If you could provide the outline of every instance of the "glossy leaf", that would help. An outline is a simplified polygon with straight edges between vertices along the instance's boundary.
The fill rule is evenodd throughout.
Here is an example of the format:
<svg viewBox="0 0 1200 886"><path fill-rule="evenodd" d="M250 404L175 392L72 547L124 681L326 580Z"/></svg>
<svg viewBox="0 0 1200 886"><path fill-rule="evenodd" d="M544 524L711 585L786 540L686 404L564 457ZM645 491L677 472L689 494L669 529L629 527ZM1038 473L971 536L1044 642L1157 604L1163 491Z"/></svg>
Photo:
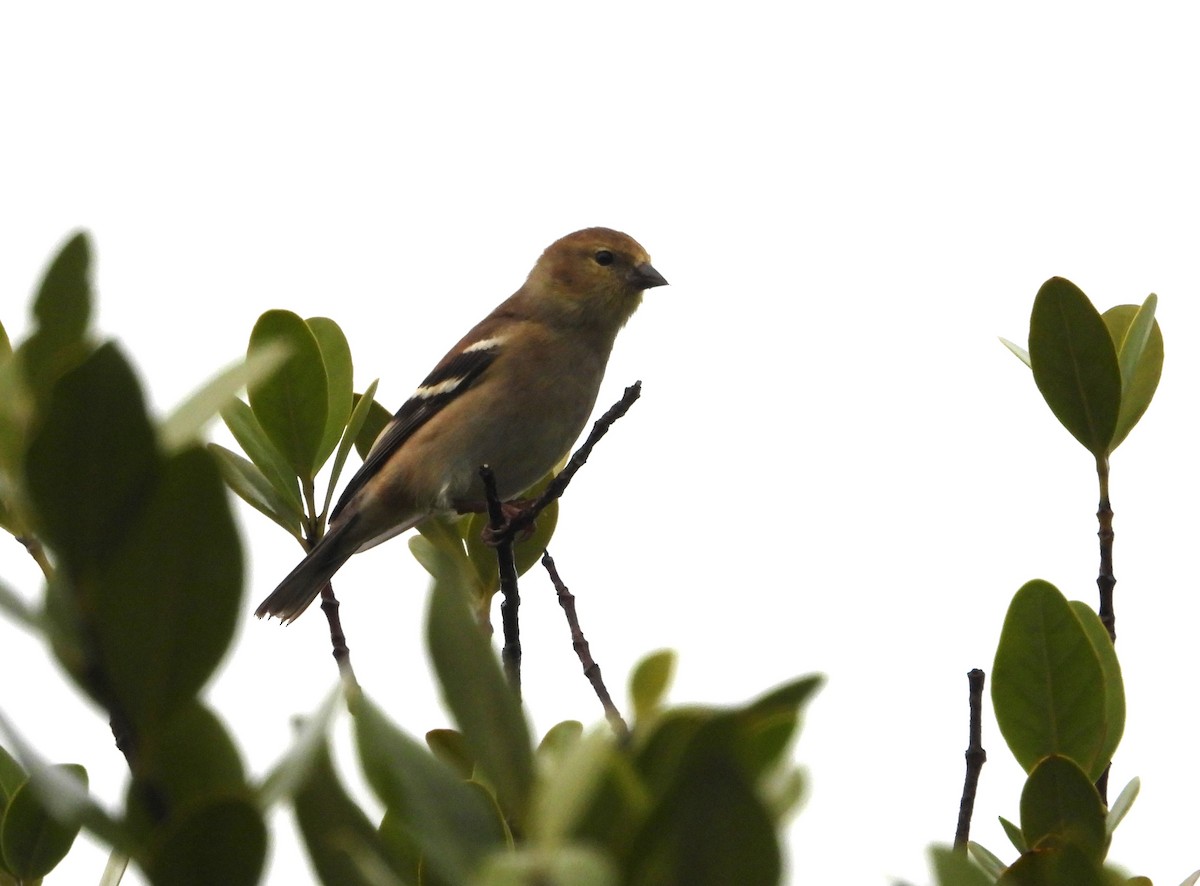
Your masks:
<svg viewBox="0 0 1200 886"><path fill-rule="evenodd" d="M282 346L274 348L268 346L257 351L243 360L225 369L188 398L165 419L159 429L161 445L168 452L177 451L187 444L199 441L205 425L227 407L247 384L267 379L283 362L287 354Z"/></svg>
<svg viewBox="0 0 1200 886"><path fill-rule="evenodd" d="M225 886L252 886L258 882L265 862L267 832L261 815L249 798L232 796L216 798L189 810L185 816L172 824L143 864L155 886L194 886L198 884L221 884Z"/></svg>
<svg viewBox="0 0 1200 886"><path fill-rule="evenodd" d="M999 821L1002 827L1015 849L1019 852L1023 853L1029 848L1019 827L1015 824L1002 816L999 816Z"/></svg>
<svg viewBox="0 0 1200 886"><path fill-rule="evenodd" d="M292 509L291 503L284 498L255 464L237 454L217 444L209 444L207 448L214 458L224 481L242 500L275 522L299 540L302 515Z"/></svg>
<svg viewBox="0 0 1200 886"><path fill-rule="evenodd" d="M2 816L4 808L13 794L28 778L28 774L11 754L0 745L0 816Z"/></svg>
<svg viewBox="0 0 1200 886"><path fill-rule="evenodd" d="M542 753L543 777L538 780L531 808L529 830L535 841L543 845L555 845L569 838L589 810L597 804L605 780L614 770L616 752L609 734L600 730L562 742L553 753Z"/></svg>
<svg viewBox="0 0 1200 886"><path fill-rule="evenodd" d="M326 746L328 729L345 695L339 682L318 709L310 716L304 718L297 726L297 733L292 745L281 760L275 765L264 779L258 793L261 807L267 809L284 798L292 796L316 764L318 756Z"/></svg>
<svg viewBox="0 0 1200 886"><path fill-rule="evenodd" d="M1088 858L1085 853L1072 845L1034 850L1025 853L1013 863L997 881L997 886L1112 886L1112 882L1101 869L1100 865Z"/></svg>
<svg viewBox="0 0 1200 886"><path fill-rule="evenodd" d="M494 853L487 861L478 881L478 886L548 886L553 883L568 886L617 886L622 882L613 860L594 846L559 845L551 848L535 848Z"/></svg>
<svg viewBox="0 0 1200 886"><path fill-rule="evenodd" d="M1040 761L1030 774L1023 789L1020 803L1022 835L1030 847L1073 845L1095 862L1103 861L1108 840L1105 830L1105 807L1091 779L1071 759L1051 754Z"/></svg>
<svg viewBox="0 0 1200 886"><path fill-rule="evenodd" d="M685 747L683 755L677 760L672 777L643 827L629 860L633 867L631 881L637 883L679 882L695 886L777 884L781 874L781 860L774 825L746 771L735 760L729 749L735 742L735 723L723 716L702 725Z"/></svg>
<svg viewBox="0 0 1200 886"><path fill-rule="evenodd" d="M792 680L764 694L733 714L739 730L738 750L740 759L753 776L765 775L781 761L784 752L798 725L800 709L808 703L825 681L819 676L806 676Z"/></svg>
<svg viewBox="0 0 1200 886"><path fill-rule="evenodd" d="M1117 306L1105 312L1103 318L1117 349L1122 381L1122 401L1116 428L1110 450L1115 450L1141 418L1152 400L1160 379L1164 358L1163 335L1154 316L1157 298L1151 294L1142 306L1128 305Z"/></svg>
<svg viewBox="0 0 1200 886"><path fill-rule="evenodd" d="M378 864L384 864L385 851L377 829L346 792L335 772L327 741L320 741L307 777L296 792L293 801L296 817L310 860L322 883L340 886L373 886L374 881L364 875L360 862L372 859Z"/></svg>
<svg viewBox="0 0 1200 886"><path fill-rule="evenodd" d="M132 840L127 830L99 807L88 793L86 786L67 768L47 764L0 712L0 733L6 736L14 757L24 771L30 773L31 781L36 787L40 801L56 821L80 823L110 845L126 849L132 847Z"/></svg>
<svg viewBox="0 0 1200 886"><path fill-rule="evenodd" d="M1099 458L1110 453L1121 404L1121 377L1115 349L1103 319L1085 295L1070 281L1056 277L1045 282L1036 296L1030 322L1029 354L1035 382L1056 417L1082 445Z"/></svg>
<svg viewBox="0 0 1200 886"><path fill-rule="evenodd" d="M991 691L999 729L1019 763L1029 772L1044 755L1059 754L1071 758L1095 780L1109 761L1105 753L1107 731L1105 685L1103 667L1086 631L1062 594L1046 581L1034 580L1023 586L1012 599L1003 627L993 669Z"/></svg>
<svg viewBox="0 0 1200 886"><path fill-rule="evenodd" d="M151 730L143 730L133 768L133 778L127 790L126 824L144 839L157 828L162 818L177 818L183 810L194 808L217 798L236 795L247 795L244 766L237 747L225 726L213 711L197 700L189 700Z"/></svg>
<svg viewBox="0 0 1200 886"><path fill-rule="evenodd" d="M370 405L368 414L358 435L355 439L355 447L360 457L365 460L375 441L391 421L393 417L382 404L376 401Z"/></svg>
<svg viewBox="0 0 1200 886"><path fill-rule="evenodd" d="M476 763L461 732L451 729L435 729L426 733L426 743L430 750L437 758L451 767L465 781L473 777Z"/></svg>
<svg viewBox="0 0 1200 886"><path fill-rule="evenodd" d="M996 856L987 849L974 841L968 841L968 854L993 881L1001 875L1007 866Z"/></svg>
<svg viewBox="0 0 1200 886"><path fill-rule="evenodd" d="M4 582L0 580L0 613L30 629L36 630L40 629L40 616L28 605Z"/></svg>
<svg viewBox="0 0 1200 886"><path fill-rule="evenodd" d="M56 384L41 426L31 441L25 462L27 489L36 509L41 536L73 577L85 577L110 558L137 517L156 479L159 463L154 432L146 413L141 390L133 370L114 344L101 346L84 362L67 373Z"/></svg>
<svg viewBox="0 0 1200 886"><path fill-rule="evenodd" d="M378 384L376 378L361 395L353 394L354 406L339 445L330 474L327 491L323 506L323 512L328 513L334 492L351 449L359 435L374 403L374 394Z"/></svg>
<svg viewBox="0 0 1200 886"><path fill-rule="evenodd" d="M98 653L110 688L135 723L151 723L188 701L203 687L229 646L241 607L242 558L240 542L213 457L200 448L191 448L167 460L159 483L105 570L89 606Z"/></svg>
<svg viewBox="0 0 1200 886"><path fill-rule="evenodd" d="M1030 357L1028 351L1024 348L1007 339L1000 337L1000 342L1006 347L1029 368L1031 365Z"/></svg>
<svg viewBox="0 0 1200 886"><path fill-rule="evenodd" d="M33 302L33 313L36 324L34 331L19 349L25 377L39 397L50 388L56 379L83 359L87 351L85 339L91 312L91 248L88 236L81 231L68 238L45 272Z"/></svg>
<svg viewBox="0 0 1200 886"><path fill-rule="evenodd" d="M298 477L311 480L320 466L318 459L324 440L329 409L328 380L318 341L306 322L290 311L272 310L261 315L251 333L248 356L267 347L284 346L290 355L285 363L268 378L249 385L248 390L250 404L258 423Z"/></svg>
<svg viewBox="0 0 1200 886"><path fill-rule="evenodd" d="M1106 834L1110 837L1128 813L1140 791L1140 779L1134 776L1111 804L1106 815Z"/></svg>
<svg viewBox="0 0 1200 886"><path fill-rule="evenodd" d="M660 650L643 658L636 666L630 678L630 696L633 705L635 722L640 722L654 714L660 707L672 681L676 664L676 656L672 650Z"/></svg>
<svg viewBox="0 0 1200 886"><path fill-rule="evenodd" d="M561 721L553 726L547 731L538 745L537 752L538 756L547 755L554 755L564 753L580 740L583 734L583 724L576 720Z"/></svg>
<svg viewBox="0 0 1200 886"><path fill-rule="evenodd" d="M312 317L305 321L317 341L326 373L328 402L325 429L316 461L317 466L323 465L333 452L342 436L353 407L353 367L351 351L344 333L335 321L325 317Z"/></svg>
<svg viewBox="0 0 1200 886"><path fill-rule="evenodd" d="M79 822L63 823L48 812L34 782L31 778L17 789L7 804L0 827L0 849L6 869L19 879L34 880L44 876L54 869L69 851L80 828ZM75 779L86 789L87 775L82 766L66 765L53 768Z"/></svg>
<svg viewBox="0 0 1200 886"><path fill-rule="evenodd" d="M1102 743L1097 755L1105 764L1112 759L1123 735L1126 715L1126 708L1121 668L1112 640L1096 612L1088 605L1080 601L1070 601L1070 607L1084 629L1100 663L1103 675L1104 703L1104 727L1101 735Z"/></svg>
<svg viewBox="0 0 1200 886"><path fill-rule="evenodd" d="M530 732L517 696L508 685L489 639L482 631L473 614L469 592L462 579L462 566L439 552L428 614L427 639L430 655L441 687L443 700L452 713L470 751L495 792L505 814L519 821L524 813L534 775Z"/></svg>
<svg viewBox="0 0 1200 886"><path fill-rule="evenodd" d="M0 322L0 362L7 361L12 355L12 347L11 342L5 329L2 322Z"/></svg>
<svg viewBox="0 0 1200 886"><path fill-rule="evenodd" d="M451 883L466 883L491 849L505 845L505 835L490 805L477 790L457 777L453 771L392 725L366 697L356 699L353 710L356 742L362 767L372 788L394 818L394 827L409 835L423 851L426 865L436 875Z"/></svg>
<svg viewBox="0 0 1200 886"><path fill-rule="evenodd" d="M294 513L298 522L302 518L304 511L300 496L297 476L280 452L269 439L255 417L251 408L240 400L235 399L228 404L221 414L226 426L254 465L258 468L289 506L287 513Z"/></svg>
<svg viewBox="0 0 1200 886"><path fill-rule="evenodd" d="M930 848L930 859L934 877L934 886L992 886L993 880L963 851L946 846L935 846Z"/></svg>

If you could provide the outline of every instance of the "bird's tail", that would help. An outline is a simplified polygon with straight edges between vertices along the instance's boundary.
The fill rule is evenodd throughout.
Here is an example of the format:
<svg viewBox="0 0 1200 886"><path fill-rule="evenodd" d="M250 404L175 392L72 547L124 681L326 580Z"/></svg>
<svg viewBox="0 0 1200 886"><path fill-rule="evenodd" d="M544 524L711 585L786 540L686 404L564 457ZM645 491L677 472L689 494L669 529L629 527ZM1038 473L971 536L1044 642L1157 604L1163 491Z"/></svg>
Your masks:
<svg viewBox="0 0 1200 886"><path fill-rule="evenodd" d="M298 565L289 573L269 596L258 607L255 614L260 618L267 616L278 617L283 623L289 623L298 618L321 592L333 576L357 549L345 536L348 528L355 522L353 518L335 524Z"/></svg>

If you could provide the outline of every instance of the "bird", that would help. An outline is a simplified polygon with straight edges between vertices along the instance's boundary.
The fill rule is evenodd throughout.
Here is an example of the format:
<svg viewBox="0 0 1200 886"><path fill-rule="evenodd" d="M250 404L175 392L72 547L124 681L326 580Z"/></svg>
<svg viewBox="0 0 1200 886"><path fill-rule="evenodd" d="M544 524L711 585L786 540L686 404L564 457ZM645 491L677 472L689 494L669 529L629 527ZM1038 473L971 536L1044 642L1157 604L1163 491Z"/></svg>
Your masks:
<svg viewBox="0 0 1200 886"><path fill-rule="evenodd" d="M326 533L255 611L258 617L277 617L286 625L300 616L351 556L402 533L435 514L479 510L486 497L479 471L484 464L492 468L501 502L514 499L558 465L582 431L592 411L617 334L640 305L645 289L668 285L641 245L627 234L595 226L566 235L545 249L522 285L451 348L383 429L332 511Z"/></svg>

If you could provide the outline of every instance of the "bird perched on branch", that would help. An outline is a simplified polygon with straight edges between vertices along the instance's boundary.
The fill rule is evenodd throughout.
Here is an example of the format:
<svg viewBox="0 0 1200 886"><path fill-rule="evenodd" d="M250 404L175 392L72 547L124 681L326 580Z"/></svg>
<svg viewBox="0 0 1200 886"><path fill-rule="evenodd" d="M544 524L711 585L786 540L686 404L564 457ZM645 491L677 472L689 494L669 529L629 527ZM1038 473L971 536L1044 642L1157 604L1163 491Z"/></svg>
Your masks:
<svg viewBox="0 0 1200 886"><path fill-rule="evenodd" d="M640 304L644 290L667 284L642 247L628 235L605 228L588 228L561 238L544 251L522 287L481 321L448 352L386 426L331 514L328 532L255 611L258 616L275 616L288 623L301 615L350 556L399 534L437 512L480 510L486 496L478 472L483 464L493 468L501 501L513 499L548 473L566 454L583 429L595 402L615 337Z"/></svg>

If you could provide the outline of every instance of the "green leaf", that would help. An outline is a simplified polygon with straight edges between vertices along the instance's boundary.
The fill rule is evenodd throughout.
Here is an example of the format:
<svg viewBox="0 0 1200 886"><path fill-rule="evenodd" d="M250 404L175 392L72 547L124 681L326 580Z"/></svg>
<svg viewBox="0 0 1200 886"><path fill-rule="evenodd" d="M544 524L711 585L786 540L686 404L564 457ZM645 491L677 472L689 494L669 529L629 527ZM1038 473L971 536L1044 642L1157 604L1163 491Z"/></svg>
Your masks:
<svg viewBox="0 0 1200 886"><path fill-rule="evenodd" d="M41 426L33 437L25 461L27 489L37 512L40 534L70 575L81 579L110 558L142 508L145 497L154 484L159 465L153 429L146 414L141 389L129 364L112 343L100 347L84 362L67 373L54 386L53 395Z"/></svg>
<svg viewBox="0 0 1200 886"><path fill-rule="evenodd" d="M791 681L765 694L732 714L738 729L737 756L752 777L758 778L766 775L781 763L784 752L798 725L801 707L807 703L824 682L821 676L806 676Z"/></svg>
<svg viewBox="0 0 1200 886"><path fill-rule="evenodd" d="M1029 354L1027 350L1014 343L1007 339L1000 337L1000 342L1006 346L1010 351L1028 367L1032 367Z"/></svg>
<svg viewBox="0 0 1200 886"><path fill-rule="evenodd" d="M0 745L0 817L2 817L4 808L13 794L29 777L24 768Z"/></svg>
<svg viewBox="0 0 1200 886"><path fill-rule="evenodd" d="M647 655L636 665L630 680L630 695L633 705L635 722L639 722L652 716L660 707L672 681L676 664L676 655L672 650L664 649Z"/></svg>
<svg viewBox="0 0 1200 886"><path fill-rule="evenodd" d="M221 884L225 886L253 886L258 883L265 861L267 834L261 815L249 798L233 796L216 798L190 810L185 816L170 824L160 842L142 863L155 886L196 886L200 884Z"/></svg>
<svg viewBox="0 0 1200 886"><path fill-rule="evenodd" d="M1106 817L1106 834L1110 837L1128 813L1140 791L1140 778L1134 777L1125 787L1114 802L1110 805Z"/></svg>
<svg viewBox="0 0 1200 886"><path fill-rule="evenodd" d="M989 876L992 882L1002 874L1007 866L996 856L983 846L973 841L968 841L968 852L970 856Z"/></svg>
<svg viewBox="0 0 1200 886"><path fill-rule="evenodd" d="M1105 830L1105 807L1091 779L1071 759L1051 754L1040 761L1030 774L1023 789L1020 804L1022 833L1027 845L1036 849L1047 846L1074 845L1095 862L1103 861L1108 840Z"/></svg>
<svg viewBox="0 0 1200 886"><path fill-rule="evenodd" d="M547 731L538 745L537 752L538 756L549 755L555 755L564 753L580 740L583 734L583 724L576 720L568 720L557 723Z"/></svg>
<svg viewBox="0 0 1200 886"><path fill-rule="evenodd" d="M85 339L91 311L91 249L88 235L79 231L66 241L45 272L34 300L33 311L36 327L33 333L20 348L20 356L25 376L39 397L50 388L56 379L81 360L88 350Z"/></svg>
<svg viewBox="0 0 1200 886"><path fill-rule="evenodd" d="M484 635L472 612L469 588L462 580L462 566L439 551L428 615L427 638L431 658L441 687L443 700L453 714L471 753L494 790L501 806L510 818L520 821L525 812L534 775L530 732L517 696L507 683L488 637Z"/></svg>
<svg viewBox="0 0 1200 886"><path fill-rule="evenodd" d="M323 506L323 513L328 513L333 494L337 485L351 448L358 437L374 403L374 394L378 384L377 378L368 387L362 395L354 394L354 406L336 454L329 478L327 491Z"/></svg>
<svg viewBox="0 0 1200 886"><path fill-rule="evenodd" d="M7 736L14 755L23 769L30 774L30 782L36 789L40 800L54 819L61 822L80 823L110 845L125 849L132 847L132 841L126 829L107 815L91 798L84 784L68 770L47 764L4 716L0 713L0 732Z"/></svg>
<svg viewBox="0 0 1200 886"><path fill-rule="evenodd" d="M300 720L297 725L297 735L291 747L264 779L258 792L261 809L268 809L283 798L292 796L305 780L325 747L329 728L340 703L344 697L341 683L338 683L313 715Z"/></svg>
<svg viewBox="0 0 1200 886"><path fill-rule="evenodd" d="M212 379L175 409L159 428L160 441L165 451L174 452L191 443L199 441L204 426L234 400L238 392L248 384L267 379L286 359L287 354L282 346L273 348L268 346L227 368Z"/></svg>
<svg viewBox="0 0 1200 886"><path fill-rule="evenodd" d="M64 823L53 817L46 809L32 778L18 788L9 801L0 826L0 848L6 869L19 879L33 880L47 875L66 856L80 828L79 822ZM87 775L83 767L76 765L63 765L54 769L75 779L86 789Z"/></svg>
<svg viewBox="0 0 1200 886"><path fill-rule="evenodd" d="M781 862L774 822L759 797L749 775L730 751L737 743L736 724L731 717L718 717L702 725L687 743L670 780L643 826L630 858L632 883L678 882L696 886L777 884L781 874Z"/></svg>
<svg viewBox="0 0 1200 886"><path fill-rule="evenodd" d="M248 504L275 522L299 540L302 515L292 509L291 503L283 497L256 465L235 453L217 444L208 444L207 449L215 459L223 479L233 492Z"/></svg>
<svg viewBox="0 0 1200 886"><path fill-rule="evenodd" d="M478 881L479 886L546 886L553 884L576 886L615 886L622 881L612 859L595 846L577 845L561 845L551 848L536 847L495 853L487 861Z"/></svg>
<svg viewBox="0 0 1200 886"><path fill-rule="evenodd" d="M0 610L13 620L32 630L40 630L40 615L29 606L4 582L0 580Z"/></svg>
<svg viewBox="0 0 1200 886"><path fill-rule="evenodd" d="M472 785L459 779L450 768L432 756L413 740L396 729L366 697L357 698L353 709L356 741L361 763L370 785L395 819L392 826L411 836L424 853L425 863L434 874L451 883L467 883L488 851L505 845L505 834L486 798Z"/></svg>
<svg viewBox="0 0 1200 886"><path fill-rule="evenodd" d="M310 481L323 462L318 461L324 439L329 407L328 380L318 341L308 325L297 315L289 311L271 310L260 316L250 336L248 356L264 348L282 343L290 355L282 367L268 378L255 382L248 387L249 401L256 418L268 437L300 478Z"/></svg>
<svg viewBox="0 0 1200 886"><path fill-rule="evenodd" d="M385 850L376 828L346 792L335 771L326 739L317 743L315 756L307 777L294 795L293 803L298 824L310 859L322 883L370 886L375 882L365 876L360 865L361 858L374 859L376 864L384 864Z"/></svg>
<svg viewBox="0 0 1200 886"><path fill-rule="evenodd" d="M1030 323L1029 353L1035 382L1056 417L1076 439L1098 458L1106 456L1111 450L1121 404L1121 375L1114 346L1103 319L1080 289L1069 281L1055 276L1042 285L1035 300Z"/></svg>
<svg viewBox="0 0 1200 886"><path fill-rule="evenodd" d="M178 819L190 809L196 808L216 798L248 795L243 764L237 747L218 716L198 700L191 700L156 725L155 729L142 731L132 766L134 777L127 790L127 825L144 839L153 832L163 819Z"/></svg>
<svg viewBox="0 0 1200 886"><path fill-rule="evenodd" d="M1152 293L1142 306L1128 305L1117 306L1105 312L1103 318L1117 349L1122 381L1122 395L1120 412L1110 450L1115 450L1141 418L1151 402L1160 379L1164 357L1163 335L1154 317L1157 298Z"/></svg>
<svg viewBox="0 0 1200 886"><path fill-rule="evenodd" d="M5 361L11 357L13 352L11 342L5 329L2 322L0 322L0 362Z"/></svg>
<svg viewBox="0 0 1200 886"><path fill-rule="evenodd" d="M1014 847L1019 853L1023 853L1029 848L1019 827L1015 824L1002 816L999 816L999 821L1003 829Z"/></svg>
<svg viewBox="0 0 1200 886"><path fill-rule="evenodd" d="M1080 601L1070 601L1071 609L1084 629L1100 663L1103 675L1104 699L1104 726L1101 747L1097 753L1098 759L1103 761L1106 766L1112 759L1123 735L1126 712L1122 673L1112 640L1096 612Z"/></svg>
<svg viewBox="0 0 1200 886"><path fill-rule="evenodd" d="M935 886L990 886L994 881L962 851L948 846L932 846L930 850L930 860L935 880Z"/></svg>
<svg viewBox="0 0 1200 886"><path fill-rule="evenodd" d="M191 448L171 457L163 468L160 482L103 574L88 605L99 657L110 688L134 723L149 724L192 699L210 677L231 642L242 601L242 548L213 457L200 448Z"/></svg>
<svg viewBox="0 0 1200 886"><path fill-rule="evenodd" d="M365 460L370 450L379 436L391 421L393 416L376 400L370 405L368 414L358 435L355 439L355 447L360 457Z"/></svg>
<svg viewBox="0 0 1200 886"><path fill-rule="evenodd" d="M1004 624L993 668L991 690L998 726L1013 754L1028 773L1044 755L1059 754L1071 758L1096 780L1106 765L1106 693L1103 666L1087 632L1061 593L1046 581L1034 580L1023 586L1012 599Z"/></svg>
<svg viewBox="0 0 1200 886"><path fill-rule="evenodd" d="M997 881L997 886L1111 886L1111 882L1102 871L1099 865L1090 859L1075 846L1069 845L1031 851L1021 856Z"/></svg>
<svg viewBox="0 0 1200 886"><path fill-rule="evenodd" d="M555 730L548 734L540 755L543 777L538 780L531 806L529 832L537 845L556 845L576 834L576 829L587 813L604 800L602 792L616 765L616 755L611 736L605 731L594 731L584 736L576 735L574 729L568 729L565 739L550 739ZM634 816L621 816L628 823ZM548 752L556 744L554 752Z"/></svg>
<svg viewBox="0 0 1200 886"><path fill-rule="evenodd" d="M288 510L279 512L295 514L298 523L302 518L304 513L296 474L262 429L249 406L236 398L228 404L221 414L226 425L245 453L289 506Z"/></svg>
<svg viewBox="0 0 1200 886"><path fill-rule="evenodd" d="M327 381L328 406L325 428L315 465L319 467L325 463L342 437L353 407L353 368L351 350L342 329L332 320L324 317L312 317L305 321L316 339L324 365Z"/></svg>
<svg viewBox="0 0 1200 886"><path fill-rule="evenodd" d="M437 758L451 767L465 780L472 779L476 763L461 732L450 729L436 729L426 732L426 743L430 750Z"/></svg>

